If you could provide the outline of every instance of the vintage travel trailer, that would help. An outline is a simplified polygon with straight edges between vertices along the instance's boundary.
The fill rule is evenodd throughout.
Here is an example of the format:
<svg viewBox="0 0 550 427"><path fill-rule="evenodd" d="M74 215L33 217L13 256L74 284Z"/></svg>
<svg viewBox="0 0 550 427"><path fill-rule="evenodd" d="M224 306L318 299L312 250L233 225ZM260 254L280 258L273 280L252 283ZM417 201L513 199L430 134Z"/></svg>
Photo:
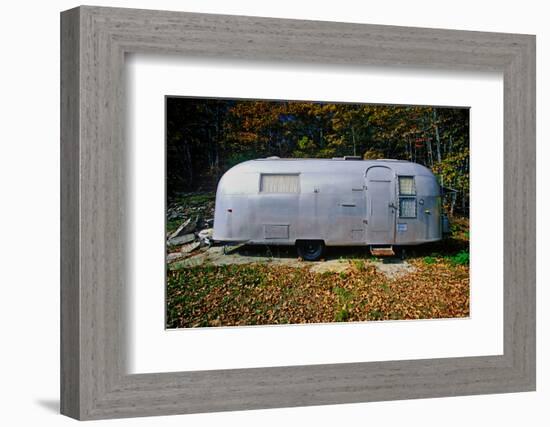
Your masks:
<svg viewBox="0 0 550 427"><path fill-rule="evenodd" d="M248 161L237 165L225 173L219 182L216 195L213 240L219 242L242 242L250 244L296 245L299 255L306 260L320 259L326 246L360 245L369 246L372 252L379 255L392 255L395 248L440 240L442 236L443 216L441 210L441 188L437 179L427 167L411 162L387 159L377 160L362 160L348 157L329 159L283 159L272 157Z"/></svg>

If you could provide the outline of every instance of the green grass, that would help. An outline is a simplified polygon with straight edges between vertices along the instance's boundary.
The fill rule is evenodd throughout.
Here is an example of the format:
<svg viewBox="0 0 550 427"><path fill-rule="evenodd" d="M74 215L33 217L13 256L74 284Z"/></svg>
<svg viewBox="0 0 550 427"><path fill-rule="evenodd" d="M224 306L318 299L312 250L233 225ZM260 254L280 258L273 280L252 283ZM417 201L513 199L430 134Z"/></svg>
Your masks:
<svg viewBox="0 0 550 427"><path fill-rule="evenodd" d="M425 265L432 265L440 261L445 261L455 266L459 265L464 266L469 265L469 252L463 249L457 252L445 254L437 253L432 253L428 256L424 256L422 259Z"/></svg>
<svg viewBox="0 0 550 427"><path fill-rule="evenodd" d="M444 255L437 253L433 253L429 256L425 256L423 259L424 264L428 265L432 265L437 263L438 259L442 259L447 261L451 264L455 266L460 265L464 266L469 265L469 252L465 250L462 250L454 254Z"/></svg>
<svg viewBox="0 0 550 427"><path fill-rule="evenodd" d="M171 220L166 222L166 232L168 233L172 233L182 224L182 220L180 219L174 219L176 220Z"/></svg>
<svg viewBox="0 0 550 427"><path fill-rule="evenodd" d="M339 298L342 303L346 303L352 297L352 293L344 288L336 286L337 287L334 287L333 291Z"/></svg>
<svg viewBox="0 0 550 427"><path fill-rule="evenodd" d="M257 269L252 267L224 266L218 267L210 265L205 265L181 270L168 276L167 287L167 292L171 299L167 305L169 319L175 319L182 315L189 318L195 318L194 326L209 326L212 320L216 319L219 314L240 306L244 304L250 305L249 295L254 289L263 285L266 279L265 274ZM216 288L226 290L219 306L211 309L208 315L197 318L194 312L197 306ZM227 278L239 274L240 286L227 287ZM182 290L181 284L185 286Z"/></svg>
<svg viewBox="0 0 550 427"><path fill-rule="evenodd" d="M366 269L365 261L361 259L362 260L352 260L353 264L357 270L361 272L365 272L367 268Z"/></svg>
<svg viewBox="0 0 550 427"><path fill-rule="evenodd" d="M449 257L449 261L454 265L469 265L469 252L463 250L456 254L456 255Z"/></svg>
<svg viewBox="0 0 550 427"><path fill-rule="evenodd" d="M370 310L369 313L368 312L370 318L374 320L379 320L383 318L384 314L383 312L377 309L373 310Z"/></svg>
<svg viewBox="0 0 550 427"><path fill-rule="evenodd" d="M379 286L386 292L390 292L390 288L388 284L387 283L383 283Z"/></svg>
<svg viewBox="0 0 550 427"><path fill-rule="evenodd" d="M178 203L186 206L187 207L193 207L202 206L210 202L215 202L215 193L211 192L206 193L189 194L178 197Z"/></svg>
<svg viewBox="0 0 550 427"><path fill-rule="evenodd" d="M343 322L348 320L350 316L352 307L351 301L353 298L353 294L348 290L344 288L336 286L332 291L338 296L338 306L335 312L334 317L334 321L339 322Z"/></svg>

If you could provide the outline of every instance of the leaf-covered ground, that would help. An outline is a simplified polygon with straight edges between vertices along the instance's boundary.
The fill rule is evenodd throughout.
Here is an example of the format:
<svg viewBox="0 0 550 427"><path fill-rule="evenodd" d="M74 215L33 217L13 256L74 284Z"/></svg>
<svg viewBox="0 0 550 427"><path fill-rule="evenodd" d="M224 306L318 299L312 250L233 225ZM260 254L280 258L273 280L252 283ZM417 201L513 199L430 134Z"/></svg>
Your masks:
<svg viewBox="0 0 550 427"><path fill-rule="evenodd" d="M412 272L392 278L377 269L375 263L380 261L357 251L340 254L340 262L347 263L348 267L344 272L316 273L306 266L299 267L267 262L239 265L216 265L206 264L167 271L167 328L342 322L347 321L397 320L469 317L469 224L466 218L453 218L451 237L439 242L418 246L407 251L407 262L413 267ZM337 248L332 248L332 257L339 255Z"/></svg>
<svg viewBox="0 0 550 427"><path fill-rule="evenodd" d="M452 258L432 256L408 261L416 268L414 273L391 280L377 270L369 260L350 260L351 266L345 273L313 273L307 268L296 268L264 264L216 266L208 265L187 268L168 273L167 293L167 328L192 327L340 322L349 321L445 318L469 316L469 269Z"/></svg>

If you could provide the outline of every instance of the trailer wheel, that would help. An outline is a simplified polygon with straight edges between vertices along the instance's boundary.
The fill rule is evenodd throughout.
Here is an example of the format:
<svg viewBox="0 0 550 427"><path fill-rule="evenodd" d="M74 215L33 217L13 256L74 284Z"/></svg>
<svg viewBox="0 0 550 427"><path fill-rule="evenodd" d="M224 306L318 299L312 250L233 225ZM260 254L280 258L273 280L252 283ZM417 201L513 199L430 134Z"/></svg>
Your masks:
<svg viewBox="0 0 550 427"><path fill-rule="evenodd" d="M406 258L406 252L405 247L401 247L402 248L399 248L399 257L403 262Z"/></svg>
<svg viewBox="0 0 550 427"><path fill-rule="evenodd" d="M301 241L296 243L298 255L305 260L310 261L315 261L321 258L324 251L324 241Z"/></svg>

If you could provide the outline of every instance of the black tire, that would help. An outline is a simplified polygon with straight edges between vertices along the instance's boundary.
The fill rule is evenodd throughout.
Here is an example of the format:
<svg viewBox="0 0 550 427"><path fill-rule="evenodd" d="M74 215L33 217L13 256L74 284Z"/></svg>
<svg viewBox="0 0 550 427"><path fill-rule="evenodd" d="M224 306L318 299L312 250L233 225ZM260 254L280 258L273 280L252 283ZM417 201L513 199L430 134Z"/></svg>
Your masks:
<svg viewBox="0 0 550 427"><path fill-rule="evenodd" d="M404 261L406 258L406 252L405 247L400 247L398 253L400 260Z"/></svg>
<svg viewBox="0 0 550 427"><path fill-rule="evenodd" d="M324 250L324 241L301 241L296 243L298 255L303 259L307 261L315 261L320 259L323 254Z"/></svg>

